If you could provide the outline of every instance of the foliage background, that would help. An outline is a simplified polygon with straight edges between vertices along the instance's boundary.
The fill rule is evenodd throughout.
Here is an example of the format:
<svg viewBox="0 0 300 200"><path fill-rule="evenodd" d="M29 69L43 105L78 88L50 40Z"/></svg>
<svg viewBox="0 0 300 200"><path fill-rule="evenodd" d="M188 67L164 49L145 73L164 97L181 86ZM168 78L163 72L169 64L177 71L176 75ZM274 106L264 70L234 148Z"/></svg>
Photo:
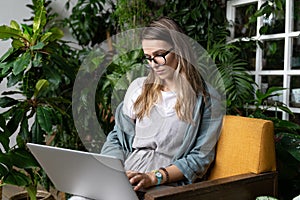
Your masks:
<svg viewBox="0 0 300 200"><path fill-rule="evenodd" d="M288 199L300 192L299 175L299 166L300 159L298 146L300 142L298 125L269 116L268 109L274 107L289 112L287 107L278 102L264 106L268 99L273 96L272 92L281 90L284 88L272 88L264 94L257 90L256 84L247 71L249 64L243 51L261 44L257 41L227 43L226 39L229 34L228 28L229 24L226 19L226 1L218 0L211 1L168 0L119 0L115 1L105 0L78 0L74 6L71 0L65 4L65 8L72 14L63 20L56 19L59 14L51 12L51 1L32 0L31 8L35 17L37 9L36 5L40 2L44 2L48 15L47 22L41 29L41 34L45 34L52 28L60 29L65 28L69 30L77 42L78 48L73 48L68 41L58 38L48 46L43 43L36 43L30 48L35 56L31 57L38 68L32 68L26 76L19 75L25 68L18 73L9 71L7 67L7 61L15 62L18 56L23 55L22 46L15 46L20 48L17 54L9 54L1 58L2 78L9 78L9 85L22 83L20 89L23 95L27 97L27 101L1 98L1 106L9 107L29 103L29 108L40 113L48 113L48 122L42 123L36 117L34 121L35 127L40 128L43 134L33 137L29 133L35 133L26 126L26 117L21 119L13 115L17 108L8 113L2 113L1 124L3 128L7 125L4 118L10 122L9 133L14 132L20 121L23 128L28 130L19 133L20 142L33 141L39 143L46 143L44 135L52 136L49 144L59 146L84 150L91 150L96 147L98 138L85 137L86 141L92 145L84 149L73 125L70 109L72 99L71 90L74 83L74 76L85 58L94 47L111 36L121 31L133 28L146 26L151 20L163 15L173 18L181 25L187 35L193 38L206 49L216 64L224 79L227 98L227 113L230 114L274 120L276 131L276 145L279 175L279 194L282 199ZM141 51L125 53L122 57L115 58L99 82L96 99L96 104L98 119L106 134L112 129L114 122L112 109L110 104L113 93L113 89L120 78L133 66L140 65ZM271 13L273 8L268 8L269 4L265 4L260 11L253 15L250 22L254 23L258 16ZM132 79L128 78L120 90L125 90ZM41 93L35 93L36 84L40 86ZM43 50L49 50L48 56L39 53ZM263 27L260 31L266 31L269 27ZM112 51L121 47L113 46ZM22 30L26 32L26 27L22 25ZM36 97L36 101L32 101L32 96ZM275 8L276 13L280 5ZM280 0L274 2L280 4ZM86 122L90 121L86 118Z"/></svg>

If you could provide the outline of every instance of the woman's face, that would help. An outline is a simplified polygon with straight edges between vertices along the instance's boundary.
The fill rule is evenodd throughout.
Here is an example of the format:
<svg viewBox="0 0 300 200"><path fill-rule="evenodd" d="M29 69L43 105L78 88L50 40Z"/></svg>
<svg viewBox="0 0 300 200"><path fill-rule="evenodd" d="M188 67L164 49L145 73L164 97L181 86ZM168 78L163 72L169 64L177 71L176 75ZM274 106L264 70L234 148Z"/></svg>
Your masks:
<svg viewBox="0 0 300 200"><path fill-rule="evenodd" d="M173 46L162 40L152 40L144 39L142 42L142 46L144 53L145 56L149 65L153 69L154 73L162 79L172 79L177 66L177 60L176 60L174 52L172 52L173 48ZM163 58L165 58L165 64Z"/></svg>

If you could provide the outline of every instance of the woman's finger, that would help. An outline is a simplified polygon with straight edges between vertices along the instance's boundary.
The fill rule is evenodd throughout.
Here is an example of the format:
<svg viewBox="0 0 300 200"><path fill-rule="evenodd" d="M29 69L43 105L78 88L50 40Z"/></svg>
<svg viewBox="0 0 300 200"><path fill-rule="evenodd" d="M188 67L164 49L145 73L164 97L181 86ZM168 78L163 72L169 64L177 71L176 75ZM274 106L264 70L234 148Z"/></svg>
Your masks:
<svg viewBox="0 0 300 200"><path fill-rule="evenodd" d="M139 172L131 171L126 171L126 174L129 179L137 175L138 173L139 175Z"/></svg>
<svg viewBox="0 0 300 200"><path fill-rule="evenodd" d="M134 188L135 192L136 191L144 187L145 178L144 180L142 176L142 178Z"/></svg>
<svg viewBox="0 0 300 200"><path fill-rule="evenodd" d="M143 174L141 173L131 173L133 174L129 174L128 178L129 178L130 183L133 184L140 182L139 181L143 179Z"/></svg>

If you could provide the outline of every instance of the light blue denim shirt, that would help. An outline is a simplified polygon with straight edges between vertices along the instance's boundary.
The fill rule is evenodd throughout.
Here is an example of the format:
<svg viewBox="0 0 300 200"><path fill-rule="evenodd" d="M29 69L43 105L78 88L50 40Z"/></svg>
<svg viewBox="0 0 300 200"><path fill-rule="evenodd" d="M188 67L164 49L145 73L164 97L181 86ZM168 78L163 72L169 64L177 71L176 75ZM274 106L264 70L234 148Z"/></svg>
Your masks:
<svg viewBox="0 0 300 200"><path fill-rule="evenodd" d="M209 95L204 102L203 97L199 96L194 110L193 117L195 124L191 124L187 127L182 145L179 147L179 151L172 159L172 164L178 167L185 177L187 179L180 182L179 184L186 184L193 183L197 178L201 178L204 176L215 157L215 147L219 137L223 118L224 109L222 105L224 102L221 101L217 92L212 87L206 87ZM127 157L133 150L132 145L135 134L135 124L127 115L123 114L122 109L123 103L121 103L116 110L114 129L108 134L107 139L102 148L101 154L113 156L118 158L124 162Z"/></svg>

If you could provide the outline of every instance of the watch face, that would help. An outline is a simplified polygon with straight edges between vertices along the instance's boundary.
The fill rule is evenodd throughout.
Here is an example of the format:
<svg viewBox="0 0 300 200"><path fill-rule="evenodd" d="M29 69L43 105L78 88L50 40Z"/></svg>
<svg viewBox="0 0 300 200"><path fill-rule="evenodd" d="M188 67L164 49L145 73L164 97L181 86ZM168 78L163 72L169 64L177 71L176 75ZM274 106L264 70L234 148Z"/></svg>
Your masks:
<svg viewBox="0 0 300 200"><path fill-rule="evenodd" d="M156 174L156 178L157 177L161 178L162 176L163 175L159 172L156 172L155 176Z"/></svg>

